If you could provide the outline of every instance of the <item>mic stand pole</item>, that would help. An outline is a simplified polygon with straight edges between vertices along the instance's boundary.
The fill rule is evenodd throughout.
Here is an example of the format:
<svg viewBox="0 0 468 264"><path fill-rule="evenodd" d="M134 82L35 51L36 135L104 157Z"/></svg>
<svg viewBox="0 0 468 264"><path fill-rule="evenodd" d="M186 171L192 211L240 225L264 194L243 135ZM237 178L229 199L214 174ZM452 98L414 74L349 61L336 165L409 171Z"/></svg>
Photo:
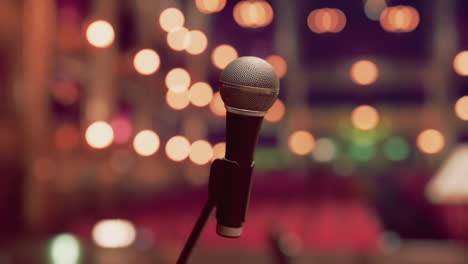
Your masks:
<svg viewBox="0 0 468 264"><path fill-rule="evenodd" d="M214 208L218 202L219 198L220 189L222 185L220 183L222 175L224 171L226 161L223 159L218 159L213 162L211 167L210 172L208 187L208 198L192 230L176 263L179 264L186 264L189 257L199 238L204 227Z"/></svg>

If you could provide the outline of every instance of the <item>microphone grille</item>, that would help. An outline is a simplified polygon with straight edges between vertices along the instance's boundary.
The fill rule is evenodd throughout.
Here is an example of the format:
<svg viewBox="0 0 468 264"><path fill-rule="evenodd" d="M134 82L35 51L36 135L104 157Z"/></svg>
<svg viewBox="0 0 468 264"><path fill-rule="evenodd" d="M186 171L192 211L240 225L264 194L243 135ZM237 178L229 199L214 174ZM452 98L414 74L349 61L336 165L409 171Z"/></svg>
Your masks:
<svg viewBox="0 0 468 264"><path fill-rule="evenodd" d="M262 59L248 56L249 57L241 57L231 62L222 72L220 80L221 85L220 89L223 100L228 109L233 108L248 111L259 112L261 116L269 109L276 99L279 92L279 80L273 68L269 63Z"/></svg>

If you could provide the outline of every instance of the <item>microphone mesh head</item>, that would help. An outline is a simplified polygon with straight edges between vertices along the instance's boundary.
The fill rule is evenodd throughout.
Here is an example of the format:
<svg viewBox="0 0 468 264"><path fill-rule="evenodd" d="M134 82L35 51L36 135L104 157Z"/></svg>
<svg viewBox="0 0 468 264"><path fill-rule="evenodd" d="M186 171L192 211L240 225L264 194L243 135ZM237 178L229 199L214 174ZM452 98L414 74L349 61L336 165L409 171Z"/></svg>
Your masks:
<svg viewBox="0 0 468 264"><path fill-rule="evenodd" d="M250 111L256 115L263 116L276 100L279 92L279 81L272 66L264 60L256 57L241 57L228 64L221 74L220 83L220 90L221 96L228 110L228 111L237 110L243 111L248 115Z"/></svg>

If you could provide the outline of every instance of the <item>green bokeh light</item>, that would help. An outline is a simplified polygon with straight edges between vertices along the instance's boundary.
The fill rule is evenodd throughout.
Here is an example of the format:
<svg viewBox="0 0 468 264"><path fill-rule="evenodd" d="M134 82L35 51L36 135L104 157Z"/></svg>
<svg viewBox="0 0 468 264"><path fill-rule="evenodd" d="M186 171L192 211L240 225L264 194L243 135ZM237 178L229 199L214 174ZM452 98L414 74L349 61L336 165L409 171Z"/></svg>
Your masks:
<svg viewBox="0 0 468 264"><path fill-rule="evenodd" d="M52 264L75 264L79 263L79 261L81 254L81 250L79 241L72 235L67 233L63 233L65 234L60 234L54 237L50 243L49 254Z"/></svg>
<svg viewBox="0 0 468 264"><path fill-rule="evenodd" d="M400 161L404 160L408 158L410 153L410 149L409 145L406 140L400 137L393 137L386 142L384 146L384 152L386 156L389 160L396 161Z"/></svg>
<svg viewBox="0 0 468 264"><path fill-rule="evenodd" d="M352 158L355 160L363 162L371 160L375 155L376 154L376 150L375 145L371 144L352 144L350 149Z"/></svg>

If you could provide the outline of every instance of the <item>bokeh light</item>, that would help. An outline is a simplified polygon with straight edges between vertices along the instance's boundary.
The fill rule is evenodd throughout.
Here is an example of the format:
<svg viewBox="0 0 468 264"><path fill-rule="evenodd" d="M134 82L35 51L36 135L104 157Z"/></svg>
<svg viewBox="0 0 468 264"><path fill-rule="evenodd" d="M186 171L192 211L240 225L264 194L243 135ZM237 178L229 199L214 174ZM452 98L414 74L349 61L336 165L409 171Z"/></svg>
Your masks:
<svg viewBox="0 0 468 264"><path fill-rule="evenodd" d="M109 219L107 220L102 220L96 223L92 231L92 237L97 246L104 248L122 248L130 246L135 240L136 236L136 232L135 227L130 221L121 219Z"/></svg>
<svg viewBox="0 0 468 264"><path fill-rule="evenodd" d="M277 122L281 120L284 117L285 113L285 106L283 102L279 99L277 99L270 109L268 111L264 118L265 118L266 121L273 122Z"/></svg>
<svg viewBox="0 0 468 264"><path fill-rule="evenodd" d="M208 105L211 101L213 97L213 91L211 87L208 83L202 82L197 82L190 87L188 94L189 99L192 104L198 107L203 107Z"/></svg>
<svg viewBox="0 0 468 264"><path fill-rule="evenodd" d="M361 60L356 62L351 66L350 73L351 80L355 83L359 85L369 85L375 83L378 77L379 71L377 65L371 61L367 60Z"/></svg>
<svg viewBox="0 0 468 264"><path fill-rule="evenodd" d="M80 142L80 134L78 128L71 124L62 124L57 128L55 136L55 141L56 145L59 150L68 151L75 149L79 144Z"/></svg>
<svg viewBox="0 0 468 264"><path fill-rule="evenodd" d="M213 98L209 106L212 113L218 116L222 117L226 115L226 109L224 103L220 94L220 92L216 92L213 96Z"/></svg>
<svg viewBox="0 0 468 264"><path fill-rule="evenodd" d="M80 244L77 238L71 234L64 233L58 235L54 237L50 243L49 250L49 256L52 264L77 264L80 262L81 254L81 249Z"/></svg>
<svg viewBox="0 0 468 264"><path fill-rule="evenodd" d="M201 13L208 14L219 12L224 9L224 8L226 4L226 0L195 0L195 3L197 8Z"/></svg>
<svg viewBox="0 0 468 264"><path fill-rule="evenodd" d="M168 105L172 108L176 110L181 110L185 108L189 105L190 101L189 97L189 93L186 91L180 93L176 93L171 91L167 91L166 96L166 101Z"/></svg>
<svg viewBox="0 0 468 264"><path fill-rule="evenodd" d="M455 69L456 73L462 76L468 76L468 51L460 51L455 57L453 63L454 71Z"/></svg>
<svg viewBox="0 0 468 264"><path fill-rule="evenodd" d="M419 134L417 138L417 145L420 151L427 154L435 154L441 152L445 145L445 138L441 132L437 130L433 129L426 129Z"/></svg>
<svg viewBox="0 0 468 264"><path fill-rule="evenodd" d="M198 140L194 142L191 145L189 157L192 162L198 165L203 165L207 163L212 159L213 155L213 149L210 143L204 140Z"/></svg>
<svg viewBox="0 0 468 264"><path fill-rule="evenodd" d="M190 44L189 31L187 28L183 27L180 28L174 31L169 32L167 36L167 43L170 48L176 51L181 51L187 48Z"/></svg>
<svg viewBox="0 0 468 264"><path fill-rule="evenodd" d="M378 111L373 107L368 105L361 105L354 109L351 114L351 121L354 127L355 127L362 130L369 130L375 128L378 124L380 119Z"/></svg>
<svg viewBox="0 0 468 264"><path fill-rule="evenodd" d="M167 155L171 160L176 161L182 161L188 157L189 155L191 146L187 138L186 138L182 136L175 136L171 138L170 138L166 144L165 150Z"/></svg>
<svg viewBox="0 0 468 264"><path fill-rule="evenodd" d="M226 142L219 142L213 146L213 155L212 160L219 159L221 159L225 157L226 147Z"/></svg>
<svg viewBox="0 0 468 264"><path fill-rule="evenodd" d="M374 144L352 144L350 150L352 158L357 161L364 162L369 161L374 158L374 157L376 153L376 148Z"/></svg>
<svg viewBox="0 0 468 264"><path fill-rule="evenodd" d="M206 50L208 44L208 40L205 34L202 32L198 30L190 30L185 36L186 39L184 39L185 48L187 52L188 53L192 55L196 55L200 54Z"/></svg>
<svg viewBox="0 0 468 264"><path fill-rule="evenodd" d="M239 25L243 27L256 28L264 27L268 25L272 22L274 16L274 12L271 6L267 1L251 0L247 0L245 1L239 1L235 6L233 10L233 15L235 22Z"/></svg>
<svg viewBox="0 0 468 264"><path fill-rule="evenodd" d="M307 20L307 24L310 30L315 33L338 33L342 31L345 27L347 21L346 16L340 9L332 8L323 8L321 9L317 9L312 11L308 16Z"/></svg>
<svg viewBox="0 0 468 264"><path fill-rule="evenodd" d="M321 162L328 162L332 161L336 159L337 153L337 149L336 144L332 139L326 138L321 138L316 140L314 151L312 152L312 156L316 161Z"/></svg>
<svg viewBox="0 0 468 264"><path fill-rule="evenodd" d="M288 143L289 148L291 152L297 155L306 155L312 152L315 146L315 140L313 136L310 132L304 130L300 130L294 132L289 136Z"/></svg>
<svg viewBox="0 0 468 264"><path fill-rule="evenodd" d="M113 141L114 137L114 133L112 127L107 123L103 121L97 121L91 124L90 124L86 130L85 137L87 142L92 148L101 149L108 147Z"/></svg>
<svg viewBox="0 0 468 264"><path fill-rule="evenodd" d="M166 76L165 81L167 88L171 91L175 93L181 93L187 91L187 90L190 85L191 80L190 75L185 69L181 68L175 68L168 72Z"/></svg>
<svg viewBox="0 0 468 264"><path fill-rule="evenodd" d="M379 21L380 17L380 16L383 11L387 6L386 0L366 0L364 11L367 17L371 20L375 21Z"/></svg>
<svg viewBox="0 0 468 264"><path fill-rule="evenodd" d="M86 37L89 43L93 46L99 48L105 48L111 46L114 41L115 35L114 30L112 26L109 22L102 20L98 20L91 23L87 28L86 33Z"/></svg>
<svg viewBox="0 0 468 264"><path fill-rule="evenodd" d="M383 29L390 32L410 32L416 29L419 24L420 20L419 12L413 7L400 5L398 6L394 6L385 8L381 14L380 19L380 23Z"/></svg>
<svg viewBox="0 0 468 264"><path fill-rule="evenodd" d="M171 7L162 11L159 18L159 22L162 29L167 32L171 32L175 31L179 29L184 25L185 21L185 16L179 9Z"/></svg>
<svg viewBox="0 0 468 264"><path fill-rule="evenodd" d="M154 50L150 49L142 49L135 55L133 63L136 71L141 74L144 75L150 75L154 73L159 69L160 63L160 58L159 56Z"/></svg>
<svg viewBox="0 0 468 264"><path fill-rule="evenodd" d="M226 44L224 44L217 46L213 51L211 57L212 62L215 67L219 69L223 69L231 62L237 58L238 58L238 54L236 50L231 46Z"/></svg>
<svg viewBox="0 0 468 264"><path fill-rule="evenodd" d="M139 132L138 132L134 139L133 143L133 147L136 153L140 155L145 157L150 156L156 153L159 148L160 144L160 140L159 137L154 131L150 130L143 130Z"/></svg>
<svg viewBox="0 0 468 264"><path fill-rule="evenodd" d="M455 106L455 112L458 118L465 121L468 121L468 96L464 96L460 98L459 98L456 103Z"/></svg>
<svg viewBox="0 0 468 264"><path fill-rule="evenodd" d="M285 59L278 55L272 55L268 57L267 56L266 61L272 65L278 78L282 78L286 75L287 71L287 63L285 60Z"/></svg>
<svg viewBox="0 0 468 264"><path fill-rule="evenodd" d="M133 131L133 127L131 122L129 118L123 115L118 115L120 116L117 116L111 120L110 124L114 132L114 142L118 144L123 144L127 142L128 142L132 135Z"/></svg>
<svg viewBox="0 0 468 264"><path fill-rule="evenodd" d="M384 148L384 153L389 160L394 161L401 161L407 159L410 153L410 147L406 140L400 137L394 137L392 138L391 138L385 143Z"/></svg>

